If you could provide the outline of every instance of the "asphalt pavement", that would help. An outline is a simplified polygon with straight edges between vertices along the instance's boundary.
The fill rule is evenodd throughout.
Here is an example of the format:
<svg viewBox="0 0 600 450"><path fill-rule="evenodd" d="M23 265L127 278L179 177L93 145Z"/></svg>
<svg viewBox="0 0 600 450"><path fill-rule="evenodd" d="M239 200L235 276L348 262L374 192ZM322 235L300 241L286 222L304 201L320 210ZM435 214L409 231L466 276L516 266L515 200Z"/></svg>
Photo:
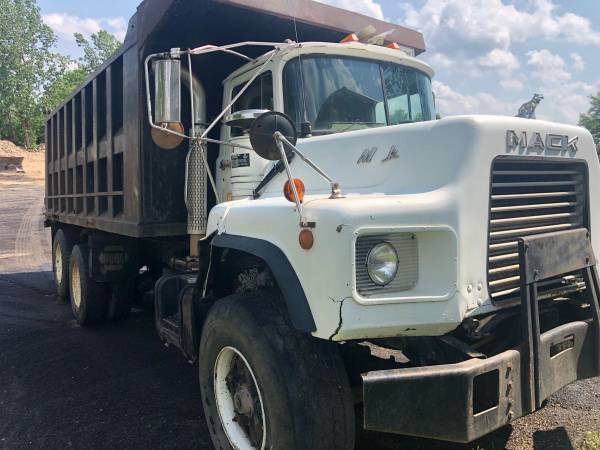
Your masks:
<svg viewBox="0 0 600 450"><path fill-rule="evenodd" d="M80 328L74 320L68 305L54 297L50 266L50 238L42 223L43 189L40 184L23 182L12 185L0 184L0 448L15 449L33 448L122 449L152 448L208 450L212 448L202 414L196 367L186 362L176 349L163 347L154 331L153 312L149 309L135 309L130 319L93 328ZM358 438L357 449L539 449L577 449L585 431L600 429L600 381L596 379L577 383L562 390L550 401L547 408L468 446L457 445L419 439L363 433Z"/></svg>

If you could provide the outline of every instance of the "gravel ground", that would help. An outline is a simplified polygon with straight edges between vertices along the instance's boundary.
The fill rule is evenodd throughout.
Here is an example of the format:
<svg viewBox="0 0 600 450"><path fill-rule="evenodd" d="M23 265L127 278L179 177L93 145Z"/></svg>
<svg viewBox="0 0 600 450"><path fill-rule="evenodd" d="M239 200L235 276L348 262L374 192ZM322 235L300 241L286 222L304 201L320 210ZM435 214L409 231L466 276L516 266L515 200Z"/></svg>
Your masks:
<svg viewBox="0 0 600 450"><path fill-rule="evenodd" d="M39 178L15 177L0 174L0 381L0 448L18 449L29 448L191 448L209 450L211 446L202 414L195 368L191 366L173 349L164 349L155 335L152 311L136 310L130 320L91 329L83 329L74 322L69 306L54 298L50 269L49 236L42 226L43 188ZM600 379L575 383L557 393L544 409L467 446L365 432L359 435L357 449L429 450L470 449L578 449L587 431L600 429Z"/></svg>

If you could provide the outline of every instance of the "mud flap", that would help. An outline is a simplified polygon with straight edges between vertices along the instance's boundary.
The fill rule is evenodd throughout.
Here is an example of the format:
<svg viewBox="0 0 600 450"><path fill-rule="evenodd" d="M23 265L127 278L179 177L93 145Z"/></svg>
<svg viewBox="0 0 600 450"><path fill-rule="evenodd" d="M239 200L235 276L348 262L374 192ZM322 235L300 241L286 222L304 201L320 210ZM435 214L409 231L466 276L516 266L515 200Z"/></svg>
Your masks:
<svg viewBox="0 0 600 450"><path fill-rule="evenodd" d="M113 283L125 281L136 276L138 267L137 262L135 245L130 240L112 236L108 237L100 235L92 235L88 237L89 255L89 265L90 275L92 279L98 282Z"/></svg>

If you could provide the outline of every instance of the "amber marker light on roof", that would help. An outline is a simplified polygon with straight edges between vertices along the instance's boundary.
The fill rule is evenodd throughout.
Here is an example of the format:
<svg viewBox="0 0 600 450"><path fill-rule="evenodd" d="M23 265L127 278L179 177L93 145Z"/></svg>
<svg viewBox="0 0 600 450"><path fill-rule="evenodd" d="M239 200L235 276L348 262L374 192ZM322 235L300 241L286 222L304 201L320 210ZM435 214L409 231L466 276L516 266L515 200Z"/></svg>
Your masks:
<svg viewBox="0 0 600 450"><path fill-rule="evenodd" d="M401 50L401 47L396 42L392 42L388 44L387 43L386 47L391 49L400 50Z"/></svg>
<svg viewBox="0 0 600 450"><path fill-rule="evenodd" d="M357 35L353 33L351 33L343 38L340 42L340 43L359 42L359 39Z"/></svg>
<svg viewBox="0 0 600 450"><path fill-rule="evenodd" d="M284 195L287 200L293 203L295 203L294 193L291 184L289 180L285 182L283 190ZM298 196L298 200L302 203L304 197L305 191L305 187L303 182L299 179L295 177L294 182Z"/></svg>

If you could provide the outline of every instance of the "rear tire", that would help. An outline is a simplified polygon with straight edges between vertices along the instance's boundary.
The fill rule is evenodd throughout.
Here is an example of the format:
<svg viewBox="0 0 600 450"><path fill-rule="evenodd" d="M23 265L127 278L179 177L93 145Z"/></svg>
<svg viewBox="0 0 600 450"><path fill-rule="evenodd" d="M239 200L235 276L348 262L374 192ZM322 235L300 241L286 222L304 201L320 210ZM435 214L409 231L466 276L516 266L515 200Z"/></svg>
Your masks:
<svg viewBox="0 0 600 450"><path fill-rule="evenodd" d="M61 228L55 233L52 245L52 257L53 271L56 290L58 297L67 302L69 295L69 266L73 243L70 238L69 233L65 233Z"/></svg>
<svg viewBox="0 0 600 450"><path fill-rule="evenodd" d="M88 250L86 246L82 245L75 245L71 254L70 263L70 295L72 311L78 323L83 326L98 324L106 318L107 292L106 286L96 282L89 277L88 256Z"/></svg>
<svg viewBox="0 0 600 450"><path fill-rule="evenodd" d="M199 374L205 416L214 446L219 449L238 449L335 450L349 450L354 448L355 430L354 408L348 380L336 344L318 339L294 329L279 306L281 301L279 292L263 292L235 294L218 301L211 309L203 327L199 357Z"/></svg>

